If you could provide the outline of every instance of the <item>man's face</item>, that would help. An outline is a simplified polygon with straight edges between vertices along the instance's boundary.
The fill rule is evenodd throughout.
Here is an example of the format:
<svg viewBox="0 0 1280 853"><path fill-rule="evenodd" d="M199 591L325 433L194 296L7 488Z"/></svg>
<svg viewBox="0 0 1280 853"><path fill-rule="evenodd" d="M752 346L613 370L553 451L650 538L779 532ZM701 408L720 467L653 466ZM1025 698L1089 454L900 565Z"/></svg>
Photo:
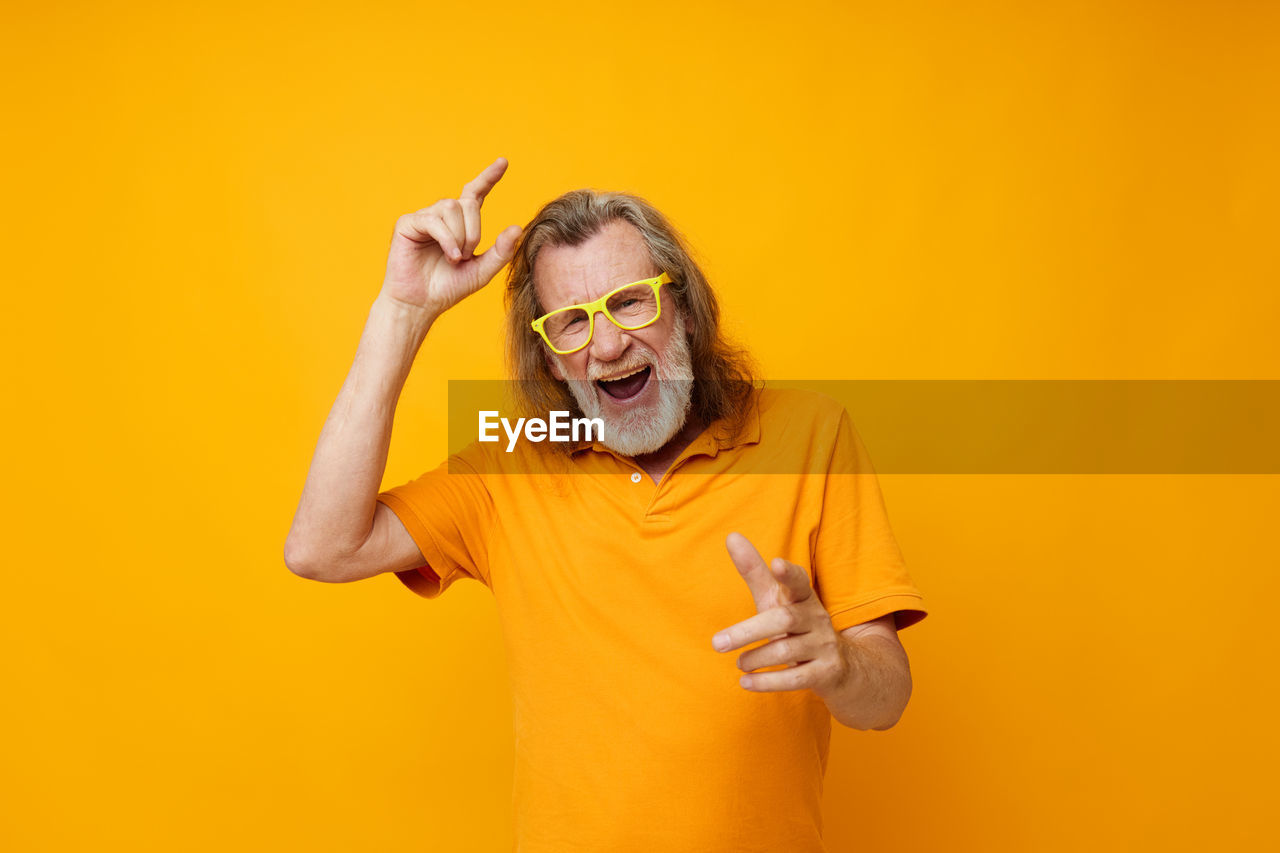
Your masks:
<svg viewBox="0 0 1280 853"><path fill-rule="evenodd" d="M684 322L664 284L661 315L653 325L630 331L620 329L601 313L595 315L593 338L583 350L562 356L546 351L553 377L565 382L586 417L601 417L605 423L605 444L623 455L632 456L657 451L683 427L690 406L693 377ZM548 246L539 251L534 271L534 286L545 312L593 300L622 285L659 275L638 230L625 221L613 221L579 246Z"/></svg>

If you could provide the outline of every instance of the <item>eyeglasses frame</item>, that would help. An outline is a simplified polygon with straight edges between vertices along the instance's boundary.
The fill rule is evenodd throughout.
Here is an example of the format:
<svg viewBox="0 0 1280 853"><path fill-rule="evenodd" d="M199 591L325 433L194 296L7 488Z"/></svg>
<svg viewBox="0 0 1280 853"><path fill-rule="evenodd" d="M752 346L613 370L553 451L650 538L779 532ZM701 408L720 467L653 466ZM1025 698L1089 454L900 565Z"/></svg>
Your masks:
<svg viewBox="0 0 1280 853"><path fill-rule="evenodd" d="M591 302L566 306L547 313L531 322L532 329L537 332L552 351L558 355L569 355L580 351L590 344L594 337L594 324L596 313L602 313L618 328L627 331L634 331L651 325L659 319L662 313L660 290L661 284L671 284L673 279L664 271L657 276L621 285ZM641 284L649 285L653 289L657 310L653 318L639 325L627 326L620 323L610 314L606 306L607 300L622 290ZM559 350L551 342L544 328L546 321L555 314L580 308L588 313L589 329L587 337L581 345L569 350Z"/></svg>

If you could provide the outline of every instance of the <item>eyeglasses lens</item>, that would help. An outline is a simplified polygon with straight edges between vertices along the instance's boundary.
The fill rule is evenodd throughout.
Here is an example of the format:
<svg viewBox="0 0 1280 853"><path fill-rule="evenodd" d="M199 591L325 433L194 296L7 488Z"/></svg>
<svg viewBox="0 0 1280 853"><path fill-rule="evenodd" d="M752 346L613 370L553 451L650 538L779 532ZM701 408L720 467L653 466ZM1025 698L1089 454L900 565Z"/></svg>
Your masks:
<svg viewBox="0 0 1280 853"><path fill-rule="evenodd" d="M658 313L658 305L653 289L647 285L634 285L616 292L606 302L606 312L615 324L625 328L635 329L653 321ZM590 334L591 324L587 312L579 307L553 312L545 321L543 328L549 341L555 349L563 351L575 349L585 344Z"/></svg>

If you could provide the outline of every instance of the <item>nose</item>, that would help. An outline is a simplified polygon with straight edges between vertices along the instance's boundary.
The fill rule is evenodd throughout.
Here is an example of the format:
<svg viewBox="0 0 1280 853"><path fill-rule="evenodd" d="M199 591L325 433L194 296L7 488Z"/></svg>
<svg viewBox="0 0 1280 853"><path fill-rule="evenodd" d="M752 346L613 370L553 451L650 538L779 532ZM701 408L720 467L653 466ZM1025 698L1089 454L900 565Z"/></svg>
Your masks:
<svg viewBox="0 0 1280 853"><path fill-rule="evenodd" d="M594 329L591 342L589 347L591 358L599 362L607 362L614 361L622 355L630 344L630 337L605 316L602 311L595 315Z"/></svg>

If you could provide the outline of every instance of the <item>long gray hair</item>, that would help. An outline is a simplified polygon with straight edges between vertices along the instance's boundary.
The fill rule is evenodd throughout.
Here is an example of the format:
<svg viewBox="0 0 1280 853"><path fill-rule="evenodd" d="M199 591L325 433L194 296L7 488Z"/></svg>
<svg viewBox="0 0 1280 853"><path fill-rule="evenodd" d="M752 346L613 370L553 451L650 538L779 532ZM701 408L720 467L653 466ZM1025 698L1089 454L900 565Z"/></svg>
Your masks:
<svg viewBox="0 0 1280 853"><path fill-rule="evenodd" d="M509 268L507 289L506 354L519 406L531 412L565 410L581 414L566 386L553 377L547 364L545 344L529 324L545 312L537 297L533 274L538 252L545 246L578 246L599 232L607 223L617 220L628 222L640 232L654 265L673 279L667 286L689 327L689 345L694 375L693 410L706 425L725 417L734 431L741 426L753 390L754 368L748 353L725 338L720 325L717 300L703 273L693 259L686 240L657 209L640 197L624 193L581 189L568 192L547 203L524 229Z"/></svg>

